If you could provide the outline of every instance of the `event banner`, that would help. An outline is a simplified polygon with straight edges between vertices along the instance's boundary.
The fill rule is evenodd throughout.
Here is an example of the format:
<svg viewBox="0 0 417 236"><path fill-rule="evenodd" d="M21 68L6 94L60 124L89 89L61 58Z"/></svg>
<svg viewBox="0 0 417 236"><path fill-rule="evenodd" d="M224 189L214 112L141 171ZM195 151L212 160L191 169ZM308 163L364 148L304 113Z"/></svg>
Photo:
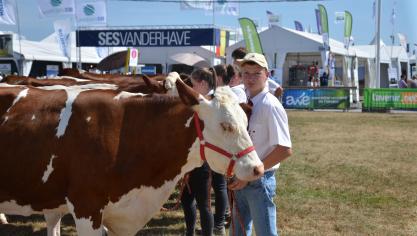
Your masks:
<svg viewBox="0 0 417 236"><path fill-rule="evenodd" d="M352 21L353 23L352 15L349 11L345 11L345 17L344 34L344 40L345 48L349 48L350 41L351 37L352 29Z"/></svg>
<svg viewBox="0 0 417 236"><path fill-rule="evenodd" d="M78 37L77 47L168 47L191 46L202 46L215 45L215 39L214 35L220 34L220 30L211 28L201 28L197 29L175 29L129 30L81 30L77 31Z"/></svg>
<svg viewBox="0 0 417 236"><path fill-rule="evenodd" d="M243 36L245 42L246 48L248 52L253 52L263 54L263 51L260 39L254 23L251 19L247 18L239 18L239 22L242 30Z"/></svg>
<svg viewBox="0 0 417 236"><path fill-rule="evenodd" d="M370 89L366 88L364 96L364 107L367 109L391 109L389 108L396 109L417 109L417 89L400 89L396 88L388 89L389 88L381 89Z"/></svg>
<svg viewBox="0 0 417 236"><path fill-rule="evenodd" d="M349 98L349 89L342 88L328 89L290 89L288 88L284 90L283 100L283 105L285 108L298 109L347 109L350 107Z"/></svg>

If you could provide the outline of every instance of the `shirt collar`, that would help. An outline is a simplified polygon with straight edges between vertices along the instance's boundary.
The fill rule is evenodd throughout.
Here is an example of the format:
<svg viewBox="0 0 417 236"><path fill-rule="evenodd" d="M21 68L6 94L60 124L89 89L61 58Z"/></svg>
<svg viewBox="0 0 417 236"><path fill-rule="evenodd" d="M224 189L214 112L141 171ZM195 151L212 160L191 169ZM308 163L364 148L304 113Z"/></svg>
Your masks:
<svg viewBox="0 0 417 236"><path fill-rule="evenodd" d="M269 91L268 87L266 86L265 86L262 91L255 96L256 97L250 98L248 98L248 100L250 99L252 102L254 106L260 101L264 98L264 97Z"/></svg>

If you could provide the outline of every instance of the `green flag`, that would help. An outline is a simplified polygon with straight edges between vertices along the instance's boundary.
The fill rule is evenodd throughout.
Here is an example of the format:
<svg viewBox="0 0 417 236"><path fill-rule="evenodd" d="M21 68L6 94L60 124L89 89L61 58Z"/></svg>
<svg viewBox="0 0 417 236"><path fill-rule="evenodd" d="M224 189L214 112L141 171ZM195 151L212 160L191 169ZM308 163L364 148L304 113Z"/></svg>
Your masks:
<svg viewBox="0 0 417 236"><path fill-rule="evenodd" d="M345 20L344 37L346 38L350 38L352 31L352 16L350 12L349 11L345 11Z"/></svg>
<svg viewBox="0 0 417 236"><path fill-rule="evenodd" d="M263 51L260 39L256 29L256 27L254 23L251 19L247 18L239 18L239 22L243 33L244 41L245 39L246 48L248 52L253 52L263 54Z"/></svg>
<svg viewBox="0 0 417 236"><path fill-rule="evenodd" d="M320 13L321 24L322 32L322 33L326 33L329 34L328 19L326 8L323 5L319 4L318 5Z"/></svg>

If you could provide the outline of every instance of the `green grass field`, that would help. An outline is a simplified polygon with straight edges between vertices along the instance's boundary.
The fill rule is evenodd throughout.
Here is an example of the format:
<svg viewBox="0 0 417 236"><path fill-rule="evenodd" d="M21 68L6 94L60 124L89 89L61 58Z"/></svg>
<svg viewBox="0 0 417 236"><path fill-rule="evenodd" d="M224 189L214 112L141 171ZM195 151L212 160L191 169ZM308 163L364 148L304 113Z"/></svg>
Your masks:
<svg viewBox="0 0 417 236"><path fill-rule="evenodd" d="M278 223L281 235L417 235L417 114L354 113L338 112L323 112L289 111L290 129L292 137L294 154L282 164L277 173L278 195L276 200L278 207ZM138 235L183 235L184 223L181 210L172 212L164 212L155 217ZM46 235L45 225L40 216L31 218L17 217L11 218L11 225L0 226L0 235ZM62 235L76 235L71 218L67 216L63 219Z"/></svg>

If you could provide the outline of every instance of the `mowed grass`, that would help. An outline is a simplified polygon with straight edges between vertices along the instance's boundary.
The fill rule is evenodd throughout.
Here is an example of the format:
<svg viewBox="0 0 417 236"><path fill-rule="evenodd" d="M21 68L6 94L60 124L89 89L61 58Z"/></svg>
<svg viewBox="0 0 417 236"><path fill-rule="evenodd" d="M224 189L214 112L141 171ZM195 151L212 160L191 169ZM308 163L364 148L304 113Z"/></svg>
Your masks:
<svg viewBox="0 0 417 236"><path fill-rule="evenodd" d="M278 188L276 201L278 206L278 223L281 235L417 235L417 114L353 113L333 112L288 111L294 154L282 164L277 173ZM181 209L170 212L161 212L136 235L182 235L185 227ZM28 217L14 217L10 219L11 223L7 226L0 226L0 235L46 235L45 224L39 216ZM65 216L62 225L62 235L76 235L71 217ZM175 195L167 205L172 206L175 201Z"/></svg>

